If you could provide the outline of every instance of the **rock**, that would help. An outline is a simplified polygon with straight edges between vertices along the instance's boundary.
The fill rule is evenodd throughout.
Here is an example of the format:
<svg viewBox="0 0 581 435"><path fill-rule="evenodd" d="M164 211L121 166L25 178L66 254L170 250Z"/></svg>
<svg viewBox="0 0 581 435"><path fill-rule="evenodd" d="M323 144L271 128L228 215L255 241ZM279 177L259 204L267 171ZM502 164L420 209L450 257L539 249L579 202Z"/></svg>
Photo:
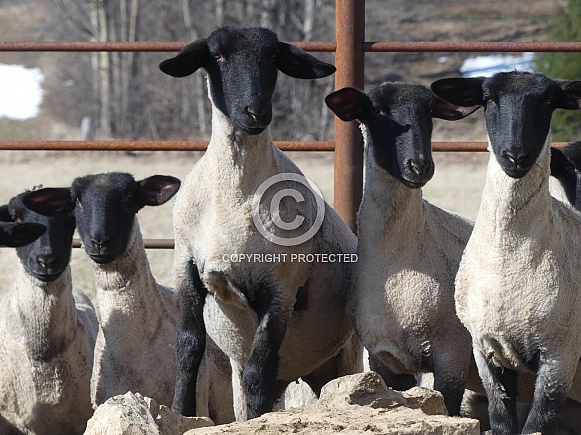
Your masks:
<svg viewBox="0 0 581 435"><path fill-rule="evenodd" d="M116 396L109 399L96 410L93 416L88 422L85 435L177 435L194 428L213 426L212 420L206 417L184 417L163 405L159 405L152 399L145 397L140 394L128 392L124 395Z"/></svg>
<svg viewBox="0 0 581 435"><path fill-rule="evenodd" d="M395 391L387 387L380 376L373 372L365 372L333 380L323 387L320 400L316 403L299 408L265 414L257 419L210 428L187 431L184 435L238 434L257 433L264 435L271 435L283 433L297 433L305 435L337 433L353 435L374 433L412 435L456 435L461 434L480 435L479 424L477 420L448 416L440 393L424 388L416 387L404 392Z"/></svg>
<svg viewBox="0 0 581 435"><path fill-rule="evenodd" d="M397 391L387 387L381 376L371 371L343 377L331 381L322 388L319 405L331 407L343 404L369 406L375 408L389 408L403 406L414 409L420 409L425 413L431 415L448 415L441 393L427 388L415 387L404 392Z"/></svg>

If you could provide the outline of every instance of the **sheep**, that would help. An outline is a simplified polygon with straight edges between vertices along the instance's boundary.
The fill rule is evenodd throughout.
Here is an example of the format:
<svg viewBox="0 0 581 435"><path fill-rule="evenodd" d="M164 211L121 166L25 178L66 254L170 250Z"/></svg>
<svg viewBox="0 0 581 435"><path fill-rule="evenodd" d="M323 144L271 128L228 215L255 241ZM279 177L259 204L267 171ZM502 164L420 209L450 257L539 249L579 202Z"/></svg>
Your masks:
<svg viewBox="0 0 581 435"><path fill-rule="evenodd" d="M19 261L13 286L0 303L0 416L0 427L8 433L41 434L82 434L93 411L90 401L90 381L93 363L93 352L97 329L95 309L86 295L72 288L70 259L75 221L70 200L60 201L63 191L68 197L68 189L47 188L21 194L11 199L8 205L1 208L2 219L29 222L46 227L46 233L32 243L16 250Z"/></svg>
<svg viewBox="0 0 581 435"><path fill-rule="evenodd" d="M179 189L180 181L175 177L156 175L137 181L129 173L113 172L79 177L73 181L70 191L71 200L76 203L75 212L79 234L86 252L92 261L96 284L96 295L100 326L96 344L94 369L91 384L91 399L95 407L103 403L110 397L130 391L136 391L153 398L161 404L170 405L173 397L175 381L175 354L177 309L173 289L158 284L151 273L136 214L144 206L158 206L168 201ZM213 419L218 424L234 421L228 358L208 341L209 350L205 370L200 373L200 396L198 412Z"/></svg>
<svg viewBox="0 0 581 435"><path fill-rule="evenodd" d="M550 166L552 179L550 179L550 190L553 196L571 205L581 212L581 174L579 171L581 168L581 142L571 142L561 149L551 147L551 159ZM559 183L553 183L554 178Z"/></svg>
<svg viewBox="0 0 581 435"><path fill-rule="evenodd" d="M388 82L375 87L367 94L352 88L344 88L328 95L324 101L342 121L360 120L365 146L365 180L363 197L358 215L358 259L354 274L354 289L347 302L347 310L354 319L356 331L368 351L392 372L414 380L414 375L427 371L434 373L434 388L442 393L449 415L458 415L471 360L471 340L468 332L456 317L454 305L454 279L462 253L472 230L472 222L442 209L422 198L422 188L433 177L434 169L431 147L432 119L460 120L479 108L468 109L457 107L437 97L423 85ZM397 378L385 380L390 386L399 387Z"/></svg>
<svg viewBox="0 0 581 435"><path fill-rule="evenodd" d="M177 349L176 390L172 407L184 415L195 415L195 377L204 351L206 331L231 359L236 417L240 420L254 418L271 410L274 402L290 382L300 377L307 382L317 396L323 384L335 377L362 370L362 347L353 331L344 308L345 294L349 286L352 265L341 260L356 252L356 237L333 209L308 189L301 170L273 144L269 127L272 117L271 101L278 70L294 78L319 78L332 74L336 69L295 47L279 41L274 33L264 28L219 28L207 38L198 39L181 50L177 56L162 62L159 69L174 77L184 77L203 67L208 73L209 94L212 105L212 135L206 153L191 170L175 200L173 215L175 238L175 276L180 308ZM334 254L326 262L300 261L308 254ZM275 180L280 180L279 186L256 193ZM276 209L268 216L268 203ZM240 254L249 256L249 260L240 261Z"/></svg>
<svg viewBox="0 0 581 435"><path fill-rule="evenodd" d="M522 433L547 432L568 396L578 401L581 399L581 377L574 380L581 355L581 317L579 313L581 277L579 273L581 216L576 210L551 196L548 187L551 137L549 131L552 112L559 108L572 110L579 109L581 98L581 81L557 81L540 74L517 72L497 73L489 78L454 78L438 80L431 85L435 93L453 104L464 106L484 106L490 154L485 185L479 210L457 274L455 300L458 317L471 333L475 360L489 400L489 413L494 433L511 434L517 432L515 394L517 386L517 373L537 373L533 400Z"/></svg>

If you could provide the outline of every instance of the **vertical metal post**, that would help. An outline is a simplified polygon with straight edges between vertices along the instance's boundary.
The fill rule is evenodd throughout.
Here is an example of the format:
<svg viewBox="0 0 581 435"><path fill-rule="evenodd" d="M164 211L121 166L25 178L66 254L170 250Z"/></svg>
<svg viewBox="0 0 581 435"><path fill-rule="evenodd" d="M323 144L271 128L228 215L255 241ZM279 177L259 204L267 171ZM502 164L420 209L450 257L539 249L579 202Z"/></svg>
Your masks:
<svg viewBox="0 0 581 435"><path fill-rule="evenodd" d="M362 196L363 178L363 145L360 131L356 122L347 123L335 118L334 133L336 144L334 162L334 207L352 230L356 233L356 216ZM337 70L335 74L335 89L351 86L363 90L364 82L364 56L363 47L365 27L365 0L336 0L336 54L335 63Z"/></svg>

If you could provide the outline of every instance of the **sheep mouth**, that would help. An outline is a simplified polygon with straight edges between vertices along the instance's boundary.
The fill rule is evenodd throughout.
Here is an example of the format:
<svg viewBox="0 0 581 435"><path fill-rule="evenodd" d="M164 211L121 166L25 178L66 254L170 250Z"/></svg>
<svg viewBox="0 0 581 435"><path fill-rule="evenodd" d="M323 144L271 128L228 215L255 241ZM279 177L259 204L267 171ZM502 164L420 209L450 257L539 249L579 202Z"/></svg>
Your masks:
<svg viewBox="0 0 581 435"><path fill-rule="evenodd" d="M50 282L54 281L61 276L64 271L64 270L59 271L55 272L54 271L48 272L37 272L32 270L28 270L28 273L35 278L42 282Z"/></svg>
<svg viewBox="0 0 581 435"><path fill-rule="evenodd" d="M92 254L88 253L89 257L96 263L101 264L105 264L109 263L113 261L117 258L117 253L103 254Z"/></svg>
<svg viewBox="0 0 581 435"><path fill-rule="evenodd" d="M238 129L249 135L257 135L262 133L267 128L265 127L248 127L241 123L237 123L238 125Z"/></svg>
<svg viewBox="0 0 581 435"><path fill-rule="evenodd" d="M513 166L507 166L501 165L501 167L504 173L510 177L514 179L518 179L522 178L529 172L532 167L533 166L525 168L521 167L516 168Z"/></svg>
<svg viewBox="0 0 581 435"><path fill-rule="evenodd" d="M427 184L427 180L425 181L416 181L408 179L402 176L399 180L407 187L413 189L417 189L421 188Z"/></svg>

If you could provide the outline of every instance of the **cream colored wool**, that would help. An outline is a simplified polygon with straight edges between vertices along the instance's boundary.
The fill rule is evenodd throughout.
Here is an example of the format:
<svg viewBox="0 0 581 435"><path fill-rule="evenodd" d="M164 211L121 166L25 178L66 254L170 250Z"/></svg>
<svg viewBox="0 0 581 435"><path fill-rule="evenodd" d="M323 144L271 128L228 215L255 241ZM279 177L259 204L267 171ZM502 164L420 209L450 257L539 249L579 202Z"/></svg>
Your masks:
<svg viewBox="0 0 581 435"><path fill-rule="evenodd" d="M98 326L94 309L86 295L72 289L70 266L54 282L44 283L27 274L19 262L13 289L4 295L0 303L0 390L0 415L25 434L45 435L82 434L93 411L90 400L90 383L93 361L93 350Z"/></svg>
<svg viewBox="0 0 581 435"><path fill-rule="evenodd" d="M581 375L572 383L581 355L581 312L578 308L581 302L581 268L581 215L571 207L552 197L548 188L550 149L550 134L537 162L522 179L513 179L505 174L491 151L482 199L473 231L462 258L456 280L456 308L460 319L471 333L474 348L488 357L496 364L524 372L529 372L514 349L517 344L526 349L534 349L541 345L547 361L558 362L551 377L556 381L573 387L569 395L577 401L581 400Z"/></svg>
<svg viewBox="0 0 581 435"><path fill-rule="evenodd" d="M91 400L95 408L111 397L132 391L155 399L158 403L168 406L172 403L175 385L175 368L176 324L177 309L173 289L158 284L151 273L138 222L135 217L125 254L108 264L93 263L96 287L97 309L100 325L95 348L94 370L91 382ZM234 420L228 359L209 341L206 357L203 361L198 379L197 415L211 417L217 423L226 423Z"/></svg>
<svg viewBox="0 0 581 435"><path fill-rule="evenodd" d="M359 240L357 252L359 258L355 268L355 286L347 305L348 310L354 319L357 332L366 348L372 353L378 355L393 372L401 374L416 374L427 369L420 362L427 357L434 357L441 370L463 383L466 379L472 353L470 335L457 318L454 306L454 279L462 253L472 228L472 222L435 206L422 197L422 189L410 189L374 162L370 133L363 123L361 127L365 142L365 180L363 197L358 216Z"/></svg>
<svg viewBox="0 0 581 435"><path fill-rule="evenodd" d="M174 207L175 264L176 288L187 273L189 262L193 259L209 292L204 307L204 319L208 334L234 362L233 378L240 376L250 353L258 323L257 317L238 286L250 291L259 283L270 286L276 294L276 303L283 307L289 319L288 326L279 354L278 379L289 381L310 373L343 350L345 366L339 368L339 375L362 371L361 344L352 344L353 331L344 309L345 294L352 276L352 268L350 263L294 262L224 262L224 254L255 253L285 254L332 253L356 253L356 238L332 208L325 204L325 216L322 226L312 239L297 246L287 247L271 243L258 232L252 218L254 195L261 183L274 175L282 173L302 174L299 168L273 144L269 128L259 135L251 136L237 133L228 118L213 106L212 117L212 136L206 153L188 174L176 196ZM303 191L305 200L301 202L291 201L290 209L281 210L282 219L289 222L298 214L306 218L304 224L309 226L315 218L315 200L302 186L286 181L287 187ZM246 413L241 387L235 394L237 419L246 419ZM308 296L307 310L292 311L300 287ZM276 233L275 224L267 220L266 227ZM233 379L233 385L240 387L241 379ZM295 235L304 234L300 227ZM266 194L267 203L273 197Z"/></svg>

